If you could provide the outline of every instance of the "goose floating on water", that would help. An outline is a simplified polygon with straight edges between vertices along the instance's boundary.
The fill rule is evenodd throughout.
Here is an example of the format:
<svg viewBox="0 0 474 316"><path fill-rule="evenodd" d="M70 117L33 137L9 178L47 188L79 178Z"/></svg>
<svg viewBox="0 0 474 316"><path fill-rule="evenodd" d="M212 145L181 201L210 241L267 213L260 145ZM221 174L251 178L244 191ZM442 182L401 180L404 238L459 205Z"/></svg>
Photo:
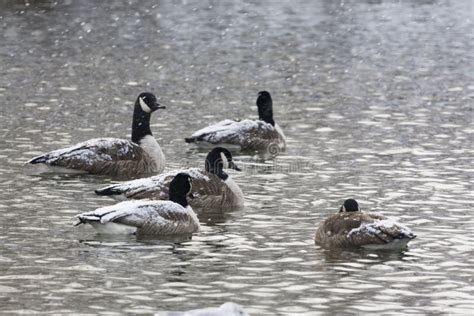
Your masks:
<svg viewBox="0 0 474 316"><path fill-rule="evenodd" d="M157 102L156 97L150 93L141 93L136 100L134 108L132 130L132 137L131 141L123 139L111 138L98 138L85 141L68 148L51 151L28 161L29 164L39 165L38 164L47 166L49 171L70 173L73 172L79 173L86 172L93 174L98 174L116 176L134 176L146 173L159 173L163 171L165 163L164 155L159 145L153 136L150 127L150 118L152 113L156 110L166 108Z"/></svg>
<svg viewBox="0 0 474 316"><path fill-rule="evenodd" d="M228 174L224 172L223 168L226 167L239 171L241 170L233 162L231 153L226 148L216 147L210 151L205 160L205 169L194 168L179 170L174 170L160 175L147 178L139 179L112 185L94 191L97 195L106 196L121 200L124 199L146 199L161 200L168 199L168 187L170 182L176 174L183 172L189 174L193 181L193 184L191 193L192 197L189 202L193 208L225 208L229 207L240 206L244 204L244 195L239 187Z"/></svg>
<svg viewBox="0 0 474 316"><path fill-rule="evenodd" d="M192 134L190 138L185 138L186 143L194 143L198 145L211 144L211 145L236 146L243 150L252 150L267 149L270 153L275 154L286 148L286 139L280 127L273 121L273 105L270 93L266 91L262 91L258 93L257 103L259 118L258 120L253 120L247 119L240 121L231 120L227 119L199 130Z"/></svg>
<svg viewBox="0 0 474 316"><path fill-rule="evenodd" d="M186 197L190 193L192 186L192 179L188 174L182 173L178 173L174 178L169 185L169 201L153 201L149 200L131 201L122 202L112 206L103 207L95 210L77 215L78 221L73 225L76 226L83 224L91 224L99 234L134 234L142 236L158 235L156 236L171 235L191 234L199 231L200 227L199 221L196 215L192 209L188 204Z"/></svg>
<svg viewBox="0 0 474 316"><path fill-rule="evenodd" d="M211 308L198 309L182 312L159 312L157 316L247 316L249 315L242 306L231 302L227 302L216 308L211 307Z"/></svg>
<svg viewBox="0 0 474 316"><path fill-rule="evenodd" d="M379 214L361 212L357 200L351 199L347 199L341 207L339 213L331 215L320 224L315 235L315 243L324 248L344 248L357 247L381 249L401 249L406 247L408 242L417 236L407 227L388 218Z"/></svg>

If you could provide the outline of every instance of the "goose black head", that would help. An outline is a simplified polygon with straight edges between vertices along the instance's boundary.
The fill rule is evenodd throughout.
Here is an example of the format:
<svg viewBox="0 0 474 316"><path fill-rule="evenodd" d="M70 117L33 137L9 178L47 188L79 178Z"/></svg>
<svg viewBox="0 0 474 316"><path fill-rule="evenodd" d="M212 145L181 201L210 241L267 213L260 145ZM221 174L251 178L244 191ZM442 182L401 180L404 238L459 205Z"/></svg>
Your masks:
<svg viewBox="0 0 474 316"><path fill-rule="evenodd" d="M191 193L192 187L192 178L188 174L184 173L179 173L174 177L169 186L169 199L174 202L186 207L188 204L186 197Z"/></svg>
<svg viewBox="0 0 474 316"><path fill-rule="evenodd" d="M152 135L150 127L150 123L151 113L159 109L164 109L166 107L158 103L156 97L152 93L144 92L139 95L135 103L133 118L132 129L132 142L139 144L142 139L148 135Z"/></svg>
<svg viewBox="0 0 474 316"><path fill-rule="evenodd" d="M138 97L136 102L136 106L139 106L142 111L146 113L151 113L159 109L163 109L166 108L166 107L158 103L156 98L154 94L147 92L142 92Z"/></svg>
<svg viewBox="0 0 474 316"><path fill-rule="evenodd" d="M356 200L354 199L348 199L346 200L345 200L339 211L340 212L355 212L360 211L360 208Z"/></svg>
<svg viewBox="0 0 474 316"><path fill-rule="evenodd" d="M233 162L231 153L226 149L221 147L217 147L212 149L210 153L206 156L205 167L206 171L215 174L223 180L227 180L228 176L223 170L225 166L228 168L240 171L242 170Z"/></svg>
<svg viewBox="0 0 474 316"><path fill-rule="evenodd" d="M265 121L265 122L271 124L273 127L275 124L273 118L272 99L270 93L266 91L260 91L258 94L257 101L256 101L258 109L259 119Z"/></svg>

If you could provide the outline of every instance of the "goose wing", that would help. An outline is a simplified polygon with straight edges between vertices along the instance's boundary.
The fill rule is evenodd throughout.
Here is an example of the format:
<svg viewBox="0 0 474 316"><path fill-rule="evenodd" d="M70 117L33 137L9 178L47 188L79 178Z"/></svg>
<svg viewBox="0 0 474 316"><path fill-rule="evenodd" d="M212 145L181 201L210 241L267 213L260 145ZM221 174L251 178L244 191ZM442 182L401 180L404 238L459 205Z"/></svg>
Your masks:
<svg viewBox="0 0 474 316"><path fill-rule="evenodd" d="M234 199L234 194L231 189L227 186L225 182L217 176L213 174L206 173L204 177L197 178L195 181L193 177L193 197L190 201L190 203L193 207L202 208L209 208L226 207L235 206Z"/></svg>
<svg viewBox="0 0 474 316"><path fill-rule="evenodd" d="M137 199L168 200L169 196L169 184L177 173L184 172L188 173L193 178L191 194L193 196L189 199L189 203L194 207L201 208L212 208L226 206L234 206L234 194L228 186L220 178L213 174L207 173L198 169L189 169L187 170L176 171L173 173L163 177L153 185L142 186L140 187L135 186L132 190L127 191L124 195L128 198Z"/></svg>
<svg viewBox="0 0 474 316"><path fill-rule="evenodd" d="M380 215L371 213L363 213L360 219L360 225L347 232L347 237L353 245L357 246L372 245L382 245L390 243L397 240L408 239L412 239L416 237L412 232L412 231L405 226L389 218L384 217Z"/></svg>
<svg viewBox="0 0 474 316"><path fill-rule="evenodd" d="M137 149L140 149L139 146L124 139L108 138L98 138L82 142L67 148L55 150L34 158L29 161L29 163L46 163L48 164L62 166L76 162L91 164L95 161L100 160L104 161L123 160L129 160L134 159Z"/></svg>
<svg viewBox="0 0 474 316"><path fill-rule="evenodd" d="M129 226L136 227L139 234L148 235L160 235L189 233L196 232L199 228L199 223L193 211L178 204L170 201L125 201L112 206L103 207L90 212L87 212L77 215L78 221L76 225L87 223L95 223L100 224L115 223Z"/></svg>
<svg viewBox="0 0 474 316"><path fill-rule="evenodd" d="M241 121L225 120L197 131L189 138L186 138L186 142L207 142L213 144L223 144L238 145L244 148L250 148L265 147L273 140L279 139L279 135L275 128L272 125L260 120L250 120L246 119Z"/></svg>
<svg viewBox="0 0 474 316"><path fill-rule="evenodd" d="M188 169L184 169L174 170L155 176L125 182L111 185L95 190L96 195L108 196L121 195L126 198L133 199L167 200L169 196L169 185L173 178L179 173L186 173L190 175L193 180L193 189L192 193L194 193L196 187L200 187L200 183L210 180L205 171L197 168L190 168Z"/></svg>
<svg viewBox="0 0 474 316"><path fill-rule="evenodd" d="M172 171L160 175L144 178L128 181L122 183L114 184L94 190L96 194L102 196L122 196L131 199L145 199L164 200L168 199L168 188L169 184L178 172Z"/></svg>
<svg viewBox="0 0 474 316"><path fill-rule="evenodd" d="M74 146L49 152L34 158L27 163L34 164L42 163L54 166L87 171L92 173L121 174L127 170L132 170L134 174L140 166L135 166L138 162L146 163L151 159L143 159L148 157L144 150L138 145L127 140L112 138L96 138L80 143Z"/></svg>

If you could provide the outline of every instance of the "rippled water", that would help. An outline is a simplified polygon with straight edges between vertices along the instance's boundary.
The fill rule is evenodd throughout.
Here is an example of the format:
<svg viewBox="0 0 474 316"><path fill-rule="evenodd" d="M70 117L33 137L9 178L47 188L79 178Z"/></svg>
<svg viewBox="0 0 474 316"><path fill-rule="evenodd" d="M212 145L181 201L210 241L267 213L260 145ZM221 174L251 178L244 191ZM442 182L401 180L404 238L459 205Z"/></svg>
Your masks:
<svg viewBox="0 0 474 316"><path fill-rule="evenodd" d="M100 313L113 312L146 313L216 306L228 300L241 304L253 315L334 314L342 313L467 314L474 310L474 274L473 165L473 9L471 1L382 1L199 1L30 1L0 1L0 229L0 313ZM289 138L288 151L274 159L258 155L240 155L236 158L245 172L231 173L246 195L246 207L232 212L199 214L204 229L189 240L137 240L133 238L106 238L96 235L90 227L70 227L75 213L114 203L110 199L96 197L92 190L115 179L87 176L32 176L24 169L23 162L37 154L98 136L129 137L132 101L142 90L154 91L169 108L154 115L152 127L169 160L168 168L201 165L206 153L184 144L182 138L206 124L224 118L256 116L255 94L264 88L273 93L275 117ZM356 197L364 210L375 210L402 220L419 235L404 252L324 251L312 243L316 225L349 197Z"/></svg>

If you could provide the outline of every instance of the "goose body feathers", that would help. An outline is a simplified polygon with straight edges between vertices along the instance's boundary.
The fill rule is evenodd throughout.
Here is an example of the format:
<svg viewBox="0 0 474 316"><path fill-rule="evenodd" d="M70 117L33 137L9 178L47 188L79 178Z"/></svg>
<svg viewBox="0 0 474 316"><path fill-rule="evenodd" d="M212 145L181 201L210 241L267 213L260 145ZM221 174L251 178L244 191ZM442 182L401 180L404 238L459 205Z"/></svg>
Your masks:
<svg viewBox="0 0 474 316"><path fill-rule="evenodd" d="M365 213L358 210L352 211L342 211L336 214L331 215L322 222L317 229L315 236L315 243L324 248L346 248L357 247L387 249L394 249L405 248L408 242L416 237L410 229L394 220L377 213Z"/></svg>
<svg viewBox="0 0 474 316"><path fill-rule="evenodd" d="M184 207L177 203L170 201L154 201L144 200L142 201L126 201L110 206L104 207L77 215L78 221L75 225L86 224L91 224L99 233L106 234L130 234L135 233L138 235L165 235L190 234L198 231L200 226L196 215L190 206Z"/></svg>
<svg viewBox="0 0 474 316"><path fill-rule="evenodd" d="M149 145L146 149L139 145L125 139L109 138L96 138L75 145L67 148L52 151L36 157L29 161L30 164L44 164L52 171L61 171L66 172L70 169L80 172L95 174L130 176L143 173L160 172L164 169L164 156L157 143L155 148ZM152 139L148 143L154 144Z"/></svg>
<svg viewBox="0 0 474 316"><path fill-rule="evenodd" d="M244 150L268 148L273 145L275 145L282 149L286 146L285 137L276 123L274 126L261 120L253 120L247 119L240 121L236 121L227 119L199 130L192 134L190 138L185 139L188 143L220 145L226 145L237 146Z"/></svg>

